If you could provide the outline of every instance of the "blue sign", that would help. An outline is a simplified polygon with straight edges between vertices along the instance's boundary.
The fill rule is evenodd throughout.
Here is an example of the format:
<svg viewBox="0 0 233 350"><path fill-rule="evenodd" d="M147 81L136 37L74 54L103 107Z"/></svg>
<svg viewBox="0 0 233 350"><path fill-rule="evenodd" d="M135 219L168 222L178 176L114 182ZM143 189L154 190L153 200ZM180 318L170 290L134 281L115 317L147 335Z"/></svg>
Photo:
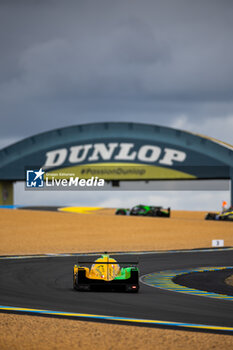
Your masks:
<svg viewBox="0 0 233 350"><path fill-rule="evenodd" d="M44 187L44 176L43 176L45 172L41 169L39 170L27 170L26 175L26 187L31 188L37 188Z"/></svg>

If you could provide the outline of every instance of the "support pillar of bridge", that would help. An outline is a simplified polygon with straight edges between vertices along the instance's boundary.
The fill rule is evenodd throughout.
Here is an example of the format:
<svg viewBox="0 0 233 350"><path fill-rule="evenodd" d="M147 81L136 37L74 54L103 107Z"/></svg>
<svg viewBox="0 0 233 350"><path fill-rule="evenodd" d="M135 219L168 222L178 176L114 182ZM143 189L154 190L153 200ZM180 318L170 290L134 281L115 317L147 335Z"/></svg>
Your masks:
<svg viewBox="0 0 233 350"><path fill-rule="evenodd" d="M231 176L230 179L230 199L231 203L230 204L232 208L233 206L233 168L231 168L230 175Z"/></svg>
<svg viewBox="0 0 233 350"><path fill-rule="evenodd" d="M0 205L13 205L14 198L13 197L13 181L0 181Z"/></svg>

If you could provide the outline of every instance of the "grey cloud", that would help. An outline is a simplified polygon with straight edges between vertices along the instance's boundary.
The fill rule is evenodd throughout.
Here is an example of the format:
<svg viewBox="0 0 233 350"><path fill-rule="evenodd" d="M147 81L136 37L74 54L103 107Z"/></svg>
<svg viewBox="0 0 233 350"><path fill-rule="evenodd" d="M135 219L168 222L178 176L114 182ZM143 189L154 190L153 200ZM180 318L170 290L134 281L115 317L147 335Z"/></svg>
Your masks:
<svg viewBox="0 0 233 350"><path fill-rule="evenodd" d="M221 99L228 98L233 89L231 76L233 52L231 42L232 22L228 23L233 7L229 1L223 1L220 6L214 1L211 6L209 1L199 2L195 5L183 1L157 2L136 2L132 11L132 1L106 7L106 1L100 1L97 9L93 2L87 2L86 6L78 2L73 2L69 11L65 10L62 2L56 6L55 2L50 2L50 6L40 5L42 7L25 5L25 15L21 13L19 17L26 20L24 26L19 28L11 34L12 42L16 42L16 65L20 71L17 90L14 80L9 88L16 89L16 93L28 88L32 92L39 94L69 93L71 88L76 89L78 96L134 96L143 98L148 95L154 98L175 99L179 98L200 99Z"/></svg>
<svg viewBox="0 0 233 350"><path fill-rule="evenodd" d="M232 114L233 81L232 76L233 67L232 24L233 5L232 1L224 0L220 2L207 0L201 1L168 0L160 1L71 1L67 2L61 1L19 1L1 1L0 6L0 42L1 46L0 85L0 117L3 121L0 135L22 137L57 127L85 122L128 120L173 125L180 116L185 115L187 119L184 127L203 129L199 121L204 118L209 120L213 117L226 118ZM213 129L218 134L219 125L213 123ZM229 143L229 134L225 133Z"/></svg>

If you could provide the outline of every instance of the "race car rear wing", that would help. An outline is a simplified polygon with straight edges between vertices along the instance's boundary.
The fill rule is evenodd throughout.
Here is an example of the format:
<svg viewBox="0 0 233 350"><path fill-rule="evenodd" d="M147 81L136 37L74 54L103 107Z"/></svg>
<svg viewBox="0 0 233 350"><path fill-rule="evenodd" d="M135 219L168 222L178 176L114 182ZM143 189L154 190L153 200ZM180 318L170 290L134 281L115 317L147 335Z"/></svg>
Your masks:
<svg viewBox="0 0 233 350"><path fill-rule="evenodd" d="M119 265L123 265L134 266L139 264L139 263L138 259L137 261L118 261L114 262L108 261L109 262L103 261L105 262L99 261L101 262L95 261L88 261L79 259L77 262L77 265L90 264L96 264L100 265L105 264L112 265L114 264Z"/></svg>

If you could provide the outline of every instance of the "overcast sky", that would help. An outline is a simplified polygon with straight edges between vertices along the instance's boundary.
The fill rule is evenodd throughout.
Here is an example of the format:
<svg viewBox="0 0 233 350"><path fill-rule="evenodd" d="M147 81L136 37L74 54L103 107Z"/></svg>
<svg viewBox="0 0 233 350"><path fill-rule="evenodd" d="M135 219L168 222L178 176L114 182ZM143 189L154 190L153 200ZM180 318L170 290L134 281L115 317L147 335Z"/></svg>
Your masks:
<svg viewBox="0 0 233 350"><path fill-rule="evenodd" d="M0 62L0 148L8 145L25 137L55 128L82 123L104 121L129 121L159 124L212 136L233 144L233 47L232 43L233 23L233 0L227 0L150 0L125 0L121 1L99 0L66 0L0 0L0 43L1 47Z"/></svg>

